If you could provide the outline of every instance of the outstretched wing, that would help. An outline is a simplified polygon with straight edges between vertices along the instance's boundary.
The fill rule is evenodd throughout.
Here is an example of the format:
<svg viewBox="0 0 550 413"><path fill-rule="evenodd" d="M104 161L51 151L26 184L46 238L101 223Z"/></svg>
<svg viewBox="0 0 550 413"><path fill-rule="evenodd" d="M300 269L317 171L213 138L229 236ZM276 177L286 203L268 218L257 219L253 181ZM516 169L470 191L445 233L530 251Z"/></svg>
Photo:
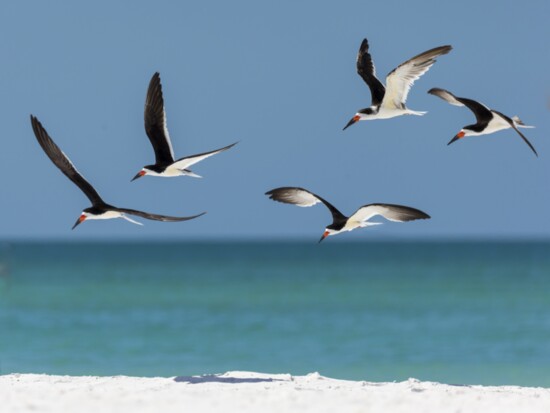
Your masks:
<svg viewBox="0 0 550 413"><path fill-rule="evenodd" d="M369 52L369 45L367 39L365 38L360 46L357 57L357 72L366 83L370 89L372 97L372 105L377 106L382 102L385 92L385 87L376 76L376 72L375 67Z"/></svg>
<svg viewBox="0 0 550 413"><path fill-rule="evenodd" d="M166 119L160 76L157 71L151 79L148 89L146 99L144 113L145 130L154 150L156 159L156 164L170 164L174 162L174 156L172 146L166 124Z"/></svg>
<svg viewBox="0 0 550 413"><path fill-rule="evenodd" d="M414 82L420 78L425 73L426 73L435 62L435 58L441 55L447 54L451 51L452 47L448 45L434 48L418 55L408 60L400 65L388 74L386 78L386 92L381 106L394 109L404 109L408 94Z"/></svg>
<svg viewBox="0 0 550 413"><path fill-rule="evenodd" d="M174 162L173 166L180 170L188 168L193 165L211 156L229 149L237 144L238 142L234 143L222 148L208 152L203 153L182 158Z"/></svg>
<svg viewBox="0 0 550 413"><path fill-rule="evenodd" d="M53 163L57 166L59 170L81 189L81 190L89 199L94 206L103 205L104 203L100 196L87 180L78 172L70 160L59 148L48 134L40 122L35 116L31 115L30 117L33 130L38 141L44 151Z"/></svg>
<svg viewBox="0 0 550 413"><path fill-rule="evenodd" d="M363 223L375 216L380 215L384 217L385 219L396 222L403 222L421 219L430 219L429 215L417 209L405 206L390 204L368 204L358 209L349 219L349 221L354 221L359 223Z"/></svg>
<svg viewBox="0 0 550 413"><path fill-rule="evenodd" d="M333 221L344 220L347 218L330 203L319 196L305 189L298 187L280 187L266 192L270 199L283 203L292 204L302 207L309 207L321 202L329 209L333 217Z"/></svg>
<svg viewBox="0 0 550 413"><path fill-rule="evenodd" d="M489 108L482 104L476 101L466 98L457 97L450 92L446 90L439 88L433 88L426 92L435 96L439 97L449 103L456 106L465 106L469 108L474 114L476 118L477 124L486 124L490 121L493 116Z"/></svg>
<svg viewBox="0 0 550 413"><path fill-rule="evenodd" d="M162 215L154 214L137 210L123 208L111 207L111 209L123 213L137 216L152 220L168 222L176 222L190 220L201 216L205 214L206 212L197 215L186 217L177 217Z"/></svg>
<svg viewBox="0 0 550 413"><path fill-rule="evenodd" d="M500 116L509 123L511 127L515 130L524 141L531 149L538 158L538 154L533 146L529 141L523 134L524 133L520 132L513 120L507 116L497 111L493 110L493 112L494 112Z"/></svg>

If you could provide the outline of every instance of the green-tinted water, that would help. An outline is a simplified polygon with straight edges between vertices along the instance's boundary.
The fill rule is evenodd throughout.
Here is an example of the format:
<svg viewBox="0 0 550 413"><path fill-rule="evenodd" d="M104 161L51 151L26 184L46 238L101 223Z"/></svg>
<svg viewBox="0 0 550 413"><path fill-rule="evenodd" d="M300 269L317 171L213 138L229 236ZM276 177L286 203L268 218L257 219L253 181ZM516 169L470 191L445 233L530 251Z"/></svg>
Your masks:
<svg viewBox="0 0 550 413"><path fill-rule="evenodd" d="M316 371L331 377L380 381L404 380L409 377L452 383L510 384L550 386L550 243L324 243L230 243L114 244L13 244L4 250L3 273L0 277L0 363L1 373L22 372L88 375L115 375L174 376L244 370L301 374Z"/></svg>

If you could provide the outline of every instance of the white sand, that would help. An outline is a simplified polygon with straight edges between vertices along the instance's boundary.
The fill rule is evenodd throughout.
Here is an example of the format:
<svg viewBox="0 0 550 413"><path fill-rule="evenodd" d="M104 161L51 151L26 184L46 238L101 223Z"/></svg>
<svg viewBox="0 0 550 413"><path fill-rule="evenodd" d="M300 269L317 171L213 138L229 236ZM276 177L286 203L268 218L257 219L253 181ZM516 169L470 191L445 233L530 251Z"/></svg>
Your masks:
<svg viewBox="0 0 550 413"><path fill-rule="evenodd" d="M514 386L491 387L477 386L455 386L411 379L398 383L378 383L335 380L313 373L306 376L298 376L241 372L229 372L224 374L173 378L101 377L80 377L25 374L15 374L0 376L0 412L78 412L82 413L129 412L187 412L191 413L212 412L264 413L307 412L413 412L494 413L520 412L525 413L550 412L550 388L526 388Z"/></svg>

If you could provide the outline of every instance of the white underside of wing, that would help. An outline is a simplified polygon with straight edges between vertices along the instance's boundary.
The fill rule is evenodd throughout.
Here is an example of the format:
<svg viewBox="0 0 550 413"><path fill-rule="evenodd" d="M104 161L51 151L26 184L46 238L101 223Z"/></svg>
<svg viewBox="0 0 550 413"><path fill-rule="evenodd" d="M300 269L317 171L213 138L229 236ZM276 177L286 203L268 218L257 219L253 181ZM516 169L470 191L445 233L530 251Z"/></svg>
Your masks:
<svg viewBox="0 0 550 413"><path fill-rule="evenodd" d="M361 226L365 226L374 224L366 221L378 215L382 216L387 219L391 221L397 222L401 222L393 212L392 208L387 206L381 205L370 205L359 208L349 219L349 220L357 223Z"/></svg>
<svg viewBox="0 0 550 413"><path fill-rule="evenodd" d="M465 106L464 104L457 100L453 94L443 89L438 89L429 92L439 97L444 100L450 104L457 106Z"/></svg>
<svg viewBox="0 0 550 413"><path fill-rule="evenodd" d="M380 222L358 221L350 219L346 222L346 225L339 231L343 232L346 231L351 231L358 228L363 228L369 226L380 225L384 223Z"/></svg>
<svg viewBox="0 0 550 413"><path fill-rule="evenodd" d="M174 159L174 153L170 137L167 127L167 122L166 113L163 107L163 128L166 139L166 142L169 148L172 159Z"/></svg>
<svg viewBox="0 0 550 413"><path fill-rule="evenodd" d="M428 92L439 97L444 100L448 103L457 106L465 106L462 102L458 101L454 95L450 92L446 90L438 88L434 88ZM475 101L477 103L482 106L487 110L492 112L490 108L489 108L481 102Z"/></svg>
<svg viewBox="0 0 550 413"><path fill-rule="evenodd" d="M277 201L286 203L293 204L300 207L310 207L316 204L321 202L317 197L308 191L297 188L283 188L278 190L272 195L272 199Z"/></svg>
<svg viewBox="0 0 550 413"><path fill-rule="evenodd" d="M435 61L433 61L429 64L418 66L416 65L417 61L411 61L406 64L399 66L386 77L386 91L381 106L388 108L403 108L407 99L408 94L415 81L419 79L422 75L428 71Z"/></svg>
<svg viewBox="0 0 550 413"><path fill-rule="evenodd" d="M299 190L295 190L292 194L288 196L288 199L292 201L292 203L298 206L303 207L310 207L316 204L322 202L316 197L308 192Z"/></svg>

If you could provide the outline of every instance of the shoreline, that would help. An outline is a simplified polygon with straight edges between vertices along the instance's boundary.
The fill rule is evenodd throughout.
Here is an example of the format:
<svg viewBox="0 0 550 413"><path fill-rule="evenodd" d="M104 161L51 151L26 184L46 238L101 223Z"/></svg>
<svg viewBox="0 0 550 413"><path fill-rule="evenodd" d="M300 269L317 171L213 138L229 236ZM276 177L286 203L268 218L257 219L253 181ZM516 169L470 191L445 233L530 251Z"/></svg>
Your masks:
<svg viewBox="0 0 550 413"><path fill-rule="evenodd" d="M453 385L431 382L422 382L412 378L402 382L389 382L381 383L332 379L313 373L303 376L234 371L226 373L164 378L153 378L118 376L103 377L91 376L61 376L41 374L12 374L0 376L0 405L3 413L34 411L39 412L75 411L82 412L169 412L173 411L216 412L316 412L444 412L526 412L535 413L550 412L550 388L510 386Z"/></svg>

